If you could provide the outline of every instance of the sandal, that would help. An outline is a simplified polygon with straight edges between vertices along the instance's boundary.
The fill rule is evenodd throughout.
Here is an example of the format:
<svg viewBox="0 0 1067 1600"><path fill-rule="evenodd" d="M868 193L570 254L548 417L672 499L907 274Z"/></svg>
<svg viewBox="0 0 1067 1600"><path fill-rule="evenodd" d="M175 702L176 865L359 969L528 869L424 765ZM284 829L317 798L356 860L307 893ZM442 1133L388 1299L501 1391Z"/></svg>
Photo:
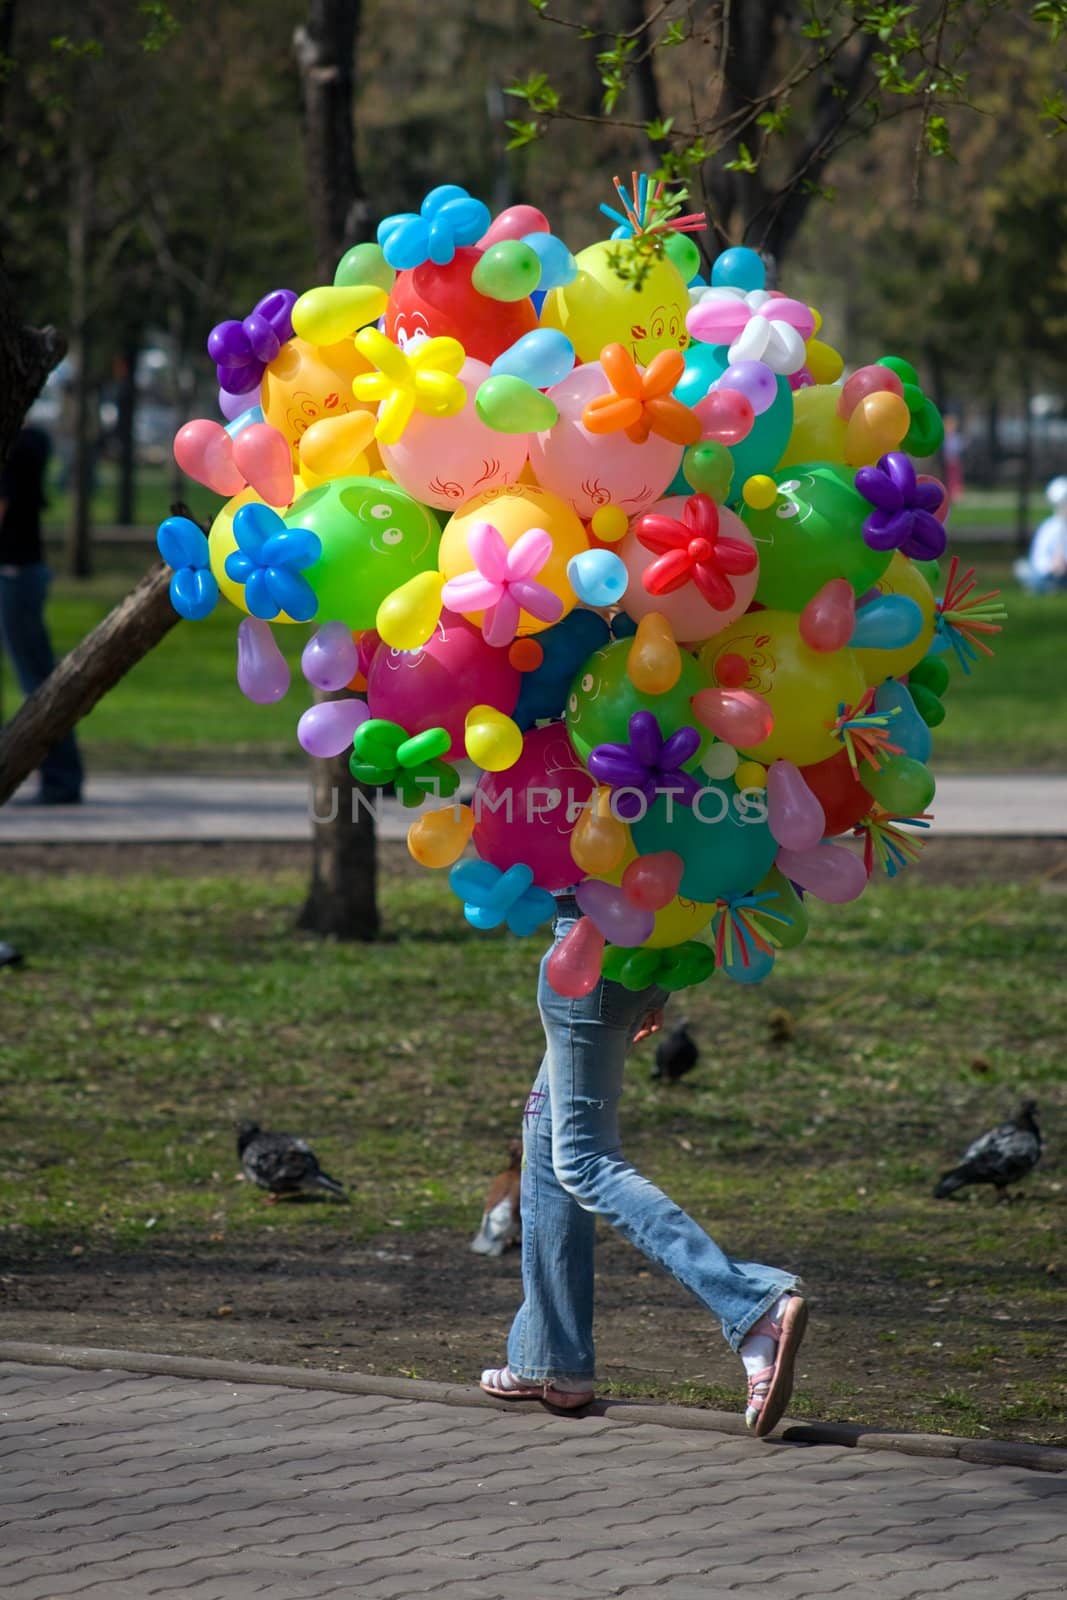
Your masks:
<svg viewBox="0 0 1067 1600"><path fill-rule="evenodd" d="M774 1365L752 1375L749 1380L746 1410L746 1424L759 1438L768 1435L782 1418L793 1392L796 1357L807 1327L808 1311L806 1302L801 1295L791 1295L780 1324L764 1317L749 1333L765 1333L778 1341Z"/></svg>
<svg viewBox="0 0 1067 1600"><path fill-rule="evenodd" d="M537 1400L559 1409L574 1410L589 1404L594 1398L594 1391L573 1391L558 1387L550 1380L535 1382L524 1381L514 1376L508 1366L495 1369L486 1369L481 1375L480 1388L491 1396L511 1400Z"/></svg>

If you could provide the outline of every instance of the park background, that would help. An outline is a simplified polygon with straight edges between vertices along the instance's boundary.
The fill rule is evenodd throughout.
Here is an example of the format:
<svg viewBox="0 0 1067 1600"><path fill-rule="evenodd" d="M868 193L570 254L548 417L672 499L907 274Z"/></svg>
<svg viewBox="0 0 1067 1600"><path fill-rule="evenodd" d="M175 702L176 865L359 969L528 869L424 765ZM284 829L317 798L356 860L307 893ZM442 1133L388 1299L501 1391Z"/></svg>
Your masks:
<svg viewBox="0 0 1067 1600"><path fill-rule="evenodd" d="M994 660L953 686L936 746L937 771L1055 772L1064 770L1063 600L1023 595L1010 567L1042 510L1042 484L1067 466L1067 195L1062 7L1032 4L865 6L751 0L723 52L722 7L615 0L546 7L523 0L257 0L257 5L9 1L1 7L5 301L30 325L54 324L66 346L33 412L56 440L47 517L54 643L67 652L100 622L153 561L153 527L179 499L206 521L218 503L175 473L168 446L177 426L212 403L205 332L276 284L328 282L341 251L440 181L461 182L497 209L521 199L543 207L574 249L603 234L597 208L615 172L663 164L717 222L704 244L746 241L769 252L785 288L816 303L852 367L892 351L916 360L930 394L960 421L966 490L951 516L952 549L1007 595L1011 618ZM0 971L2 1301L10 1334L466 1379L496 1357L517 1292L517 1262L483 1263L465 1253L485 1185L517 1124L539 1051L533 943L474 934L440 879L415 870L401 846L383 844L316 918L381 927L373 943L297 931L307 898L310 847L278 844L55 846L5 845L0 817L0 931L27 952L26 969ZM652 1086L637 1056L625 1110L629 1149L736 1254L796 1262L813 1286L822 1323L796 1405L797 1413L1041 1440L1065 1435L1062 1163L1066 844L996 839L935 843L906 879L819 917L811 940L754 993L718 981L682 997L704 1053L694 1078L672 1090ZM300 775L293 704L249 709L233 683L234 614L172 628L78 727L91 774ZM606 1240L600 1343L608 1388L708 1404L737 1404L734 1368L698 1308L625 1249ZM352 1207L262 1207L234 1180L233 1120L247 1114L304 1134L352 1188ZM975 1193L949 1207L929 1200L935 1174L1025 1093L1038 1099L1050 1149L1018 1204ZM18 705L6 668L2 717Z"/></svg>

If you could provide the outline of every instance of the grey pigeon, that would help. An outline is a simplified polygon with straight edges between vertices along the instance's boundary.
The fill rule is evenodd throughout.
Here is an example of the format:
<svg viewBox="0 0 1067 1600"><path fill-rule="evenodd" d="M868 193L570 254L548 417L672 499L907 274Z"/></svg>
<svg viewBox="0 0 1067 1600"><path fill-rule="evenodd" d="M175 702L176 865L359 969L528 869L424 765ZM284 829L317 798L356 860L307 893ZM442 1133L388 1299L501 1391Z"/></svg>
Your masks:
<svg viewBox="0 0 1067 1600"><path fill-rule="evenodd" d="M1036 1102L1028 1101L1022 1105L1015 1118L983 1134L968 1146L960 1163L942 1176L933 1193L935 1198L945 1198L961 1187L979 1183L993 1183L999 1195L1003 1193L1007 1185L1023 1178L1036 1166L1042 1152L1042 1139L1036 1119Z"/></svg>
<svg viewBox="0 0 1067 1600"><path fill-rule="evenodd" d="M521 1243L521 1220L520 1203L522 1144L520 1140L512 1139L508 1147L509 1165L495 1177L487 1193L481 1224L470 1245L471 1252L498 1257L511 1245Z"/></svg>
<svg viewBox="0 0 1067 1600"><path fill-rule="evenodd" d="M651 1075L654 1080L675 1082L693 1069L699 1060L699 1048L689 1033L687 1019L683 1018L671 1031L656 1044L655 1059Z"/></svg>
<svg viewBox="0 0 1067 1600"><path fill-rule="evenodd" d="M324 1191L335 1198L347 1200L343 1184L322 1171L318 1159L304 1141L287 1133L263 1131L254 1121L245 1121L237 1129L237 1150L245 1176L275 1198L303 1193Z"/></svg>

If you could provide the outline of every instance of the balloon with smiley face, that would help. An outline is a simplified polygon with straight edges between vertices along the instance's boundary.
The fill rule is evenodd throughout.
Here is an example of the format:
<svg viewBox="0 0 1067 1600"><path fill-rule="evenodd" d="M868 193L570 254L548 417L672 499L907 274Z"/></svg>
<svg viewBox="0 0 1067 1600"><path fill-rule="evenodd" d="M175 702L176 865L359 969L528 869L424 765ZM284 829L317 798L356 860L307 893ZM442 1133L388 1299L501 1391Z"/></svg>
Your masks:
<svg viewBox="0 0 1067 1600"><path fill-rule="evenodd" d="M401 724L411 735L444 726L451 740L447 756L456 757L464 754L466 716L476 706L486 706L508 717L517 703L521 681L519 671L512 665L507 651L487 645L479 631L464 619L444 609L427 643L417 650L397 650L380 643L367 669L367 694L372 716Z"/></svg>
<svg viewBox="0 0 1067 1600"><path fill-rule="evenodd" d="M744 615L703 647L698 658L705 671L719 687L752 690L761 695L771 708L774 721L770 735L757 745L744 749L744 756L764 764L780 758L804 767L825 760L842 748L834 727L840 706L856 707L868 688L854 653L848 647L834 652L818 652L807 645L800 635L798 615L778 609Z"/></svg>
<svg viewBox="0 0 1067 1600"><path fill-rule="evenodd" d="M452 512L487 488L516 482L529 454L527 435L497 432L481 421L474 403L477 390L490 374L487 365L468 357L458 377L467 393L467 402L459 412L447 417L431 416L416 410L397 443L381 446L382 463L401 487L424 504Z"/></svg>
<svg viewBox="0 0 1067 1600"><path fill-rule="evenodd" d="M745 505L741 516L759 551L759 578L755 597L762 605L800 611L827 582L844 577L860 595L879 580L889 564L888 553L872 550L862 538L868 504L854 487L854 471L831 463L785 467L772 475L778 492L770 505L760 509Z"/></svg>
<svg viewBox="0 0 1067 1600"><path fill-rule="evenodd" d="M672 688L661 694L649 694L636 689L627 671L633 638L623 638L608 644L595 651L583 664L574 678L567 701L565 720L571 741L584 761L592 749L600 744L628 742L630 716L639 711L650 711L656 716L662 736L666 739L683 726L696 727L702 734L700 746L683 765L686 771L695 771L713 740L693 714L691 702L693 696L710 685L705 671L691 654L681 652L681 674Z"/></svg>
<svg viewBox="0 0 1067 1600"><path fill-rule="evenodd" d="M639 365L646 368L659 352L670 349L685 350L691 340L684 324L690 300L685 280L667 256L652 260L650 270L639 285L619 275L620 264L624 270L636 247L628 240L614 240L595 243L576 255L578 274L571 283L548 292L541 310L541 325L559 329L571 339L580 362L595 362L606 344L620 343Z"/></svg>
<svg viewBox="0 0 1067 1600"><path fill-rule="evenodd" d="M468 355L489 365L523 336L537 328L537 317L530 298L506 302L489 298L474 287L471 277L483 254L476 248L460 247L445 266L426 260L411 270L399 272L391 289L385 317L385 333L404 350L431 337L450 337L459 341Z"/></svg>
<svg viewBox="0 0 1067 1600"><path fill-rule="evenodd" d="M298 446L303 435L315 422L358 410L373 410L355 399L352 389L352 378L370 371L370 365L356 349L350 338L330 346L316 346L300 338L291 338L265 370L260 389L260 403L266 421L286 438L293 450L294 464L298 464Z"/></svg>
<svg viewBox="0 0 1067 1600"><path fill-rule="evenodd" d="M304 575L319 598L319 618L344 621L351 629L373 629L380 604L414 575L435 570L441 531L431 511L389 481L366 477L344 477L327 482L300 496L284 517L289 526L310 528L322 541L322 556Z"/></svg>

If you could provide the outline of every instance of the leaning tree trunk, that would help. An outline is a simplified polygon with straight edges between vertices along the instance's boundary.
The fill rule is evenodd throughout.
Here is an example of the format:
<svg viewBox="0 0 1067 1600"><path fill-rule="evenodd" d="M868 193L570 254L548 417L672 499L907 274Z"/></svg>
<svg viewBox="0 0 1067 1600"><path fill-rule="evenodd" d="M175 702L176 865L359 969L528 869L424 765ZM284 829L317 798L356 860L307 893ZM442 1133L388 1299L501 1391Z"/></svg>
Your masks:
<svg viewBox="0 0 1067 1600"><path fill-rule="evenodd" d="M66 349L65 339L51 325L41 329L24 326L17 315L10 284L0 256L0 466L5 462L15 438L23 424L26 413L39 393L49 373L61 361Z"/></svg>
<svg viewBox="0 0 1067 1600"><path fill-rule="evenodd" d="M319 283L331 283L336 262L345 249L365 235L369 212L356 169L353 94L355 57L361 17L361 0L310 0L307 24L296 31L294 46L302 77L305 114L305 167ZM312 874L308 896L300 917L300 926L308 931L345 940L372 940L378 933L375 824L349 771L347 754L334 759L312 761L315 816L312 839Z"/></svg>

